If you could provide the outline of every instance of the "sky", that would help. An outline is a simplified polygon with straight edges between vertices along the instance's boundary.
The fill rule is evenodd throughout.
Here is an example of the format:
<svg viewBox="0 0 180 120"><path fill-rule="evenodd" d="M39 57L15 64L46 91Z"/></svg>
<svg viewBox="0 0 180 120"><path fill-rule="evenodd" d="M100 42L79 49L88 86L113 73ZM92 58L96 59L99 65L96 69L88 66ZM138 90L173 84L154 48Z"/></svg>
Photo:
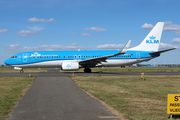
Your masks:
<svg viewBox="0 0 180 120"><path fill-rule="evenodd" d="M131 39L131 47L136 46L142 42L142 41L150 31L156 24L158 22L165 22L160 44L159 49L166 49L175 47L178 49L164 53L159 57L147 62L143 64L180 64L179 60L180 56L180 1L178 0L1 0L0 3L0 65L2 65L6 59L17 53L29 51L45 51L78 50L116 50L121 49Z"/></svg>

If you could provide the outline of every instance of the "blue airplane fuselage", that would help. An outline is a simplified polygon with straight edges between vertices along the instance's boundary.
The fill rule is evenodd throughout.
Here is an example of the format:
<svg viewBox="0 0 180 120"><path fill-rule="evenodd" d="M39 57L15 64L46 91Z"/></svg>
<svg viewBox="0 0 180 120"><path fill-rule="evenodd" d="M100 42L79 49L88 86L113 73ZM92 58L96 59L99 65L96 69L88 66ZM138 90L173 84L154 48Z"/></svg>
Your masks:
<svg viewBox="0 0 180 120"><path fill-rule="evenodd" d="M37 63L46 62L61 61L59 62L68 61L79 61L94 58L100 57L112 54L118 53L119 51L115 50L117 51L43 51L25 52L13 55L11 58L7 59L4 63L8 65L15 66L22 66L26 67L26 65L29 67L34 64ZM117 64L119 60L136 60L133 62L139 62L148 59L148 58L151 59L159 56L161 54L156 54L150 55L149 53L153 51L127 51L125 54L116 56L114 57L107 58L107 62L109 60L115 60ZM45 65L44 65L44 67L49 67ZM56 65L59 67L60 64ZM119 63L121 63L120 61Z"/></svg>

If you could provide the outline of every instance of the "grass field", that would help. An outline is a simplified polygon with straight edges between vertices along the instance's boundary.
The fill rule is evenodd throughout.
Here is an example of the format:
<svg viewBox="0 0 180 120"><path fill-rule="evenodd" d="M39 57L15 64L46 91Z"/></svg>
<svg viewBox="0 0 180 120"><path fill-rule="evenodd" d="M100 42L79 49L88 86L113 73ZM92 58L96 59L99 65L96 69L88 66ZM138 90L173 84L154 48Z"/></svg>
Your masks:
<svg viewBox="0 0 180 120"><path fill-rule="evenodd" d="M138 76L104 76L102 77L72 77L76 84L86 91L92 95L108 104L113 107L125 116L125 118L132 120L167 120L169 116L167 113L167 94L172 94L174 93L179 94L180 92L180 76L145 76L146 81L140 81Z"/></svg>
<svg viewBox="0 0 180 120"><path fill-rule="evenodd" d="M29 87L30 87L35 78L36 77L0 77L0 120L4 120L7 116L12 110L17 103L25 93Z"/></svg>
<svg viewBox="0 0 180 120"><path fill-rule="evenodd" d="M16 70L12 68L13 69L7 68L0 68L0 73L20 73L20 70ZM28 69L24 69L24 73L28 73L39 72L45 72L48 70L42 70L35 68L31 69L33 68L29 69L31 68L26 68Z"/></svg>
<svg viewBox="0 0 180 120"><path fill-rule="evenodd" d="M139 68L91 68L92 70L92 72L180 72L180 68L176 68L162 67L143 67ZM71 71L72 72L84 72L84 69L83 68L77 71ZM69 71L65 71L65 72L69 72Z"/></svg>

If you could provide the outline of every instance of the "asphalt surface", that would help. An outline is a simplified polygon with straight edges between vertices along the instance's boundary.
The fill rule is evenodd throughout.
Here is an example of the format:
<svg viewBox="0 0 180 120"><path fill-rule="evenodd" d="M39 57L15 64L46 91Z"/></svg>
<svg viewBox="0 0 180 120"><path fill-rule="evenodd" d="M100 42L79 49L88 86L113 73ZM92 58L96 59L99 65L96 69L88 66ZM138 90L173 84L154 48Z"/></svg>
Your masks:
<svg viewBox="0 0 180 120"><path fill-rule="evenodd" d="M29 89L18 104L13 111L12 115L6 120L99 120L103 119L110 120L114 119L117 120L121 120L117 116L113 114L98 100L93 98L89 95L83 91L77 86L75 84L69 77L37 77L30 89Z"/></svg>

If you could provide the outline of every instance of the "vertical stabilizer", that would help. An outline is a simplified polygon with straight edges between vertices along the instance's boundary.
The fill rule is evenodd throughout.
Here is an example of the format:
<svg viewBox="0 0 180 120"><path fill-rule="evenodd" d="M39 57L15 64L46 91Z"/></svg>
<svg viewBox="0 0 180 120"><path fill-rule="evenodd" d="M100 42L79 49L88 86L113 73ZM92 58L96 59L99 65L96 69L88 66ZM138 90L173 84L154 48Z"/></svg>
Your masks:
<svg viewBox="0 0 180 120"><path fill-rule="evenodd" d="M128 49L129 50L145 51L158 51L159 46L162 32L164 24L164 22L158 22L155 26L146 37L141 43L141 44L135 47Z"/></svg>

